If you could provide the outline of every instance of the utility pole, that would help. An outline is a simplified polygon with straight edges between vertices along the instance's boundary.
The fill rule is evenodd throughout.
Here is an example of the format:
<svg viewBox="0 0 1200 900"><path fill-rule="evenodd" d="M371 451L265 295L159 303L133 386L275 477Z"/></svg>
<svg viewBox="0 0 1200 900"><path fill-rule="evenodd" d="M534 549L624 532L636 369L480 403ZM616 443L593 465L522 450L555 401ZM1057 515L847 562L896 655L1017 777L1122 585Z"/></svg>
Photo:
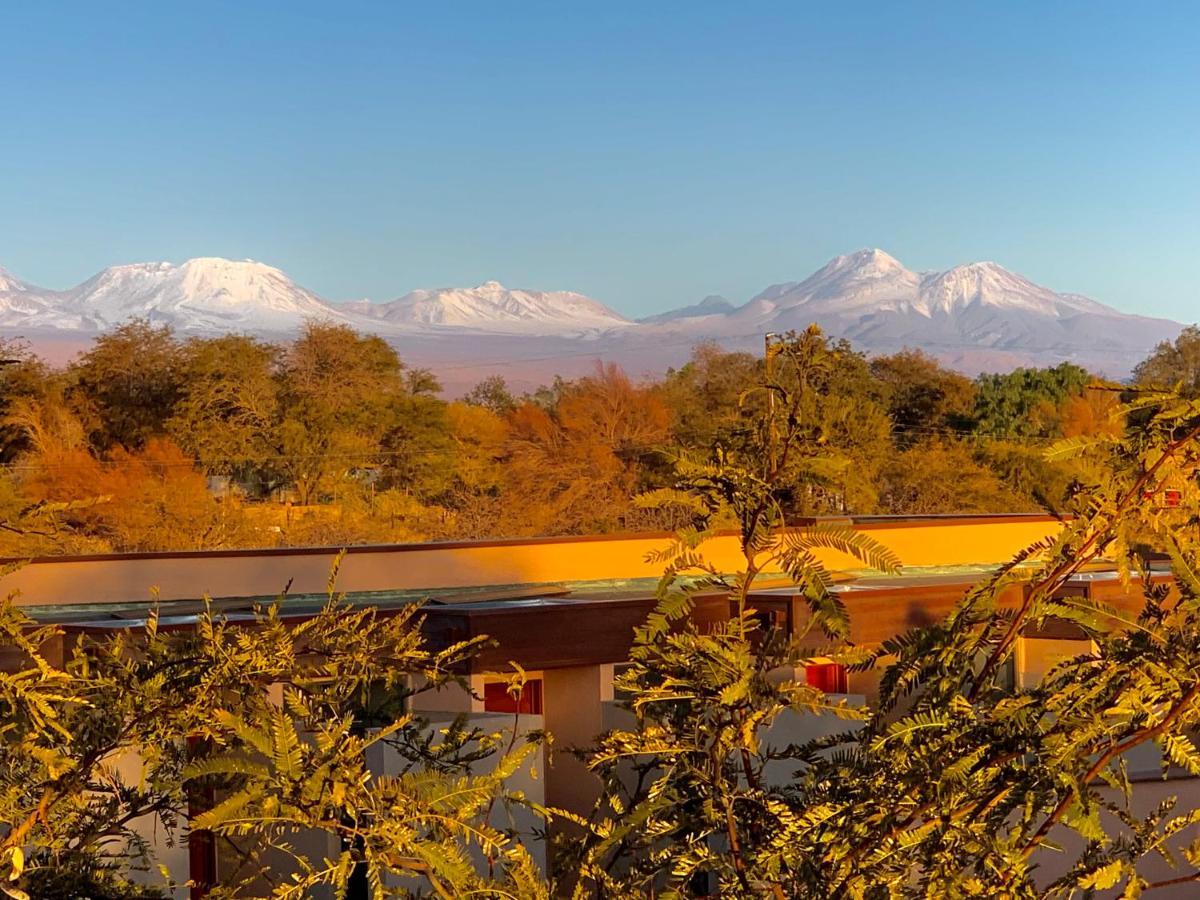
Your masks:
<svg viewBox="0 0 1200 900"><path fill-rule="evenodd" d="M766 332L764 336L764 353L765 375L768 388L768 425L767 442L768 470L771 477L775 476L776 460L776 449L777 437L775 416L776 400L776 394L774 382L774 358L776 354L776 347L774 343L780 336L774 332Z"/></svg>

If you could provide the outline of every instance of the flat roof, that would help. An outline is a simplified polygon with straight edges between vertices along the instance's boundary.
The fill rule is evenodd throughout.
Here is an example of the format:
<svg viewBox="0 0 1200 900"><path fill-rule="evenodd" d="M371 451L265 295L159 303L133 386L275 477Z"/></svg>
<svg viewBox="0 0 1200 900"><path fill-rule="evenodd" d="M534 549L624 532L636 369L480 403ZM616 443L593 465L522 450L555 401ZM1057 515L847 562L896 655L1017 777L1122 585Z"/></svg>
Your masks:
<svg viewBox="0 0 1200 900"><path fill-rule="evenodd" d="M426 590L384 590L337 592L351 607L374 607L385 611L417 603L425 603L427 612L453 608L474 611L524 610L654 598L659 581L656 577L567 582L496 585ZM305 592L274 595L223 596L178 599L21 606L22 612L39 622L89 628L121 628L144 624L151 610L157 610L160 624L182 625L195 620L206 604L227 620L253 619L253 610L279 602L282 613L290 617L311 615L328 601L328 593ZM841 573L832 591L846 595L937 588L969 587L996 570L996 566L916 567L894 575L885 575L869 570ZM786 597L796 595L796 586L769 572L762 577L764 587L751 590L750 597ZM1119 581L1121 575L1112 566L1076 574L1069 581L1075 583L1106 583Z"/></svg>
<svg viewBox="0 0 1200 900"><path fill-rule="evenodd" d="M489 638L469 664L472 672L505 671L512 660L531 670L626 661L635 631L656 605L657 578L543 584L497 585L469 589L368 591L339 593L351 607L377 609L385 616L422 602L423 631L432 649L483 636ZM851 641L866 646L876 644L916 626L931 624L950 612L971 586L994 571L996 567L966 566L906 570L902 575L860 574L833 587L851 606ZM143 628L153 609L161 629L188 629L195 624L206 603L226 622L253 624L256 610L279 601L281 618L297 620L312 617L328 600L327 592L261 596L203 598L22 607L23 611L40 623L57 624L68 633L102 633ZM799 635L808 608L793 585L768 580L761 589L750 592L750 602ZM1120 574L1110 567L1081 573L1070 580L1083 592L1098 591L1123 603L1135 603L1141 592L1119 585ZM726 621L731 613L728 594L707 589L694 597L693 615L700 623ZM1004 603L1019 603L1021 582L1010 583ZM1155 571L1156 579L1169 577L1169 571Z"/></svg>

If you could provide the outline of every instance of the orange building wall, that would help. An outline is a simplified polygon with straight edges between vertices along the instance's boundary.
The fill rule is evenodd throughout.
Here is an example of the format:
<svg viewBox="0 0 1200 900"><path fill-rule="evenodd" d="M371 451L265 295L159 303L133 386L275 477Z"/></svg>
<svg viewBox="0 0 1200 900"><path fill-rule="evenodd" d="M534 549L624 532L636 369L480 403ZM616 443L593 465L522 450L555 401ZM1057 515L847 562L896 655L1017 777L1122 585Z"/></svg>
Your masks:
<svg viewBox="0 0 1200 900"><path fill-rule="evenodd" d="M205 594L217 597L275 595L290 581L292 593L324 592L336 551L331 549L228 551L170 554L139 554L35 560L0 579L0 591L17 592L19 605L120 602L147 599L154 589L163 600L195 598ZM407 590L657 577L662 565L646 561L646 554L667 544L665 535L635 535L618 537L547 539L351 548L343 562L337 586L346 591ZM905 567L993 564L1005 561L1020 549L1055 532L1061 526L1048 517L1028 516L873 520L854 524L896 552ZM734 571L742 565L735 536L715 537L703 550L711 562L723 570ZM833 569L858 568L854 561L833 552L822 554Z"/></svg>

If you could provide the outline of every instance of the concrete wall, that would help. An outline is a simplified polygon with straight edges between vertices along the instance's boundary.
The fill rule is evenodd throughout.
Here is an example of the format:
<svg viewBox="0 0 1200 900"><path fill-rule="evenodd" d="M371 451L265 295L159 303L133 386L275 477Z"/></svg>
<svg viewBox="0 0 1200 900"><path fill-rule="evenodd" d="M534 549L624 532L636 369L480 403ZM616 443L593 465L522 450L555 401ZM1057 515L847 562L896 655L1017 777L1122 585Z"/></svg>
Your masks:
<svg viewBox="0 0 1200 900"><path fill-rule="evenodd" d="M216 597L269 596L279 593L290 581L292 593L324 592L336 549L227 551L36 559L0 579L0 592L16 592L21 605L43 605L143 601L155 590L162 599L191 599L205 594ZM662 565L646 561L648 552L661 548L668 539L666 535L635 535L615 537L546 539L350 548L342 565L337 587L347 591L406 590L659 577ZM897 553L906 567L995 564L1009 559L1018 550L1057 531L1059 523L1042 515L858 520L853 524ZM704 549L709 560L723 570L734 571L742 565L735 536L725 535L712 540ZM833 569L857 568L853 561L833 551L821 555Z"/></svg>
<svg viewBox="0 0 1200 900"><path fill-rule="evenodd" d="M189 855L185 829L181 828L174 834L168 833L162 822L155 816L142 816L130 822L130 828L152 848L153 857L149 871L133 873L133 880L139 883L158 887L166 892L168 880L155 866L165 866L173 882L177 885L184 885L188 879L189 865ZM137 753L128 752L123 754L112 763L116 776L124 785L136 785L144 780L144 759ZM186 900L189 894L187 887L177 886L167 894L176 900Z"/></svg>
<svg viewBox="0 0 1200 900"><path fill-rule="evenodd" d="M505 808L499 802L493 812L491 824L498 829L513 828L523 837L522 843L537 863L544 868L546 864L545 842L532 839L533 834L544 827L544 820L524 807ZM530 756L523 767L514 774L507 784L509 791L522 793L530 802L541 804L546 802L546 770L542 748L538 747ZM379 775L394 775L400 772L403 761L393 748L378 743L372 748L368 760L372 772ZM481 713L468 716L468 727L475 727L489 733L503 732L511 736L515 717L509 714ZM526 733L542 730L546 726L542 716L523 714L517 720L517 747L523 746ZM453 718L453 714L438 715L426 712L421 714L429 718L431 730L445 727ZM472 766L473 774L482 775L492 770L493 762L488 758ZM481 872L486 870L486 859L475 849L472 854Z"/></svg>
<svg viewBox="0 0 1200 900"><path fill-rule="evenodd" d="M180 815L180 831L171 836L156 818L147 816L134 820L130 826L151 847L150 871L134 873L134 881L165 889L168 881L156 867L164 865L176 887L167 894L176 900L188 898L189 859L185 815ZM510 790L522 792L532 803L544 804L546 800L544 754L539 746L507 783ZM316 865L324 858L334 858L340 851L336 841L327 833L308 832L288 835L288 842ZM492 817L492 824L498 828L515 828L523 835L532 835L544 827L543 819L521 806L508 810L498 803ZM377 744L368 750L368 766L374 775L396 775L403 763L394 748ZM467 725L489 733L504 732L511 734L514 718L509 714L477 713L468 715ZM139 754L126 753L114 763L115 772L127 784L135 784L142 778L143 764ZM223 879L239 873L236 853L222 841L218 843L218 873ZM522 746L524 734L543 729L545 720L540 716L522 714L518 721L517 746ZM461 711L454 709L446 712L421 711L434 731L444 727ZM545 842L530 839L523 842L539 866L546 867ZM472 766L472 773L483 774L490 770L492 762L486 758ZM319 890L313 894L314 900L332 900L332 892ZM486 863L481 853L472 852L482 872ZM275 858L281 867L290 860L279 854ZM265 891L269 889L265 882L260 886Z"/></svg>

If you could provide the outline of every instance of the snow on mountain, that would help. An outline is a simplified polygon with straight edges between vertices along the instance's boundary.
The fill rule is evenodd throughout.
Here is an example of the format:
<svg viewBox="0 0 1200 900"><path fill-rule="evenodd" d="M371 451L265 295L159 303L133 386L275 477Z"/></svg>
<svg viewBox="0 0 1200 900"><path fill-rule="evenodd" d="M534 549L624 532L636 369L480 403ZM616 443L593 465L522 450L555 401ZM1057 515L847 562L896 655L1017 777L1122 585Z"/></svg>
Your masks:
<svg viewBox="0 0 1200 900"><path fill-rule="evenodd" d="M836 257L805 280L772 285L732 312L697 318L679 313L661 315L651 327L665 333L705 338L743 339L766 332L801 329L813 323L869 352L889 352L905 347L918 347L969 370L1002 352L1031 364L1049 364L1069 358L1103 373L1123 376L1160 341L1174 338L1182 326L1168 320L1126 314L1077 294L1054 292L992 262L970 263L939 272L914 272L882 250L870 249Z"/></svg>
<svg viewBox="0 0 1200 900"><path fill-rule="evenodd" d="M938 313L955 314L975 304L1055 317L1079 312L1112 313L1116 311L1078 295L1056 293L1006 269L993 262L980 262L957 266L946 271L917 273L904 267L898 260L877 248L835 258L804 281L771 286L752 299L750 306L757 311L772 311L802 307L808 312L844 316L858 314L915 313L929 318Z"/></svg>
<svg viewBox="0 0 1200 900"><path fill-rule="evenodd" d="M7 270L0 266L0 295L6 295L27 292L35 289L31 286L19 280Z"/></svg>
<svg viewBox="0 0 1200 900"><path fill-rule="evenodd" d="M725 311L725 330L795 323L807 317L810 322L833 318L845 323L862 319L919 317L926 320L947 316L977 318L979 310L990 310L1000 315L1022 314L1059 319L1081 314L1120 316L1124 314L1082 296L1054 292L991 262L971 263L940 272L918 272L907 269L898 259L876 248L836 257L804 280L771 285L738 309ZM698 307L686 307L642 321L662 324L709 314ZM718 323L710 319L695 326L709 329Z"/></svg>
<svg viewBox="0 0 1200 900"><path fill-rule="evenodd" d="M78 318L61 309L61 297L55 292L24 282L0 266L0 326L20 325L34 318L48 327L70 329L79 327Z"/></svg>
<svg viewBox="0 0 1200 900"><path fill-rule="evenodd" d="M576 292L510 289L495 281L488 281L471 288L447 288L414 291L391 302L379 304L369 309L360 303L353 306L353 310L395 325L445 327L504 333L553 334L588 332L632 326L629 320L595 300Z"/></svg>
<svg viewBox="0 0 1200 900"><path fill-rule="evenodd" d="M863 250L853 254L836 257L804 281L773 285L754 297L748 305L754 313L769 313L775 310L805 305L814 311L831 311L848 312L855 310L874 312L886 310L906 310L916 302L921 280L919 275L906 269L898 260L881 250Z"/></svg>
<svg viewBox="0 0 1200 900"><path fill-rule="evenodd" d="M65 294L65 307L78 314L85 327L107 328L133 317L142 317L188 331L238 331L287 332L297 329L308 319L342 319L346 317L314 294L298 285L280 270L252 260L234 261L217 258L196 258L179 265L164 262L123 265L108 268Z"/></svg>
<svg viewBox="0 0 1200 900"><path fill-rule="evenodd" d="M838 256L804 280L771 285L738 308L719 297L634 322L595 300L575 292L510 289L493 280L474 287L414 291L386 304L363 300L331 305L277 269L258 262L202 258L175 265L167 262L113 266L68 291L54 291L31 285L0 269L0 328L12 331L85 335L139 316L191 333L249 332L273 336L292 335L308 320L330 320L382 335L406 353L432 355L425 364L456 354L474 360L486 337L491 356L544 357L546 342L556 342L558 366L574 352L589 363L599 354L649 367L678 364L700 341L717 340L729 347L759 347L763 332L803 328L813 323L871 353L917 346L967 371L1014 364L1045 365L1068 359L1105 374L1124 376L1162 340L1175 338L1182 326L1167 320L1125 314L1077 294L1054 292L992 262L970 263L939 272L915 272L877 248Z"/></svg>

